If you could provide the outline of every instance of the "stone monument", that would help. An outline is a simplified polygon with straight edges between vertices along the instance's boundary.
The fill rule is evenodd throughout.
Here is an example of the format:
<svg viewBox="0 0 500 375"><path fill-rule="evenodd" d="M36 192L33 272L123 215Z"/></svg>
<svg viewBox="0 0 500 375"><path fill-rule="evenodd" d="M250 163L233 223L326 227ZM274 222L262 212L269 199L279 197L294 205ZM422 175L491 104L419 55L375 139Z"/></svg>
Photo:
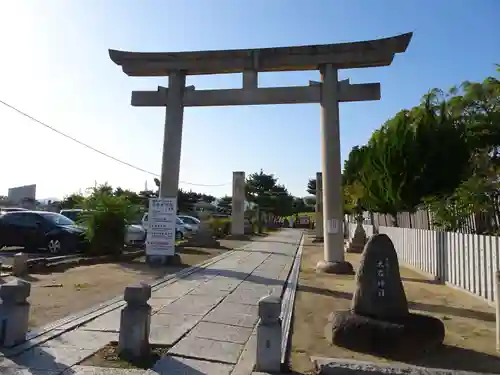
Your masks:
<svg viewBox="0 0 500 375"><path fill-rule="evenodd" d="M439 319L428 316L410 313L400 274L397 254L390 238L384 234L378 234L371 237L365 247L356 277L356 289L352 302L351 310L331 313L324 333L331 343L353 350L377 355L395 359L404 359L413 357L420 351L426 350L442 343L445 335L445 329L443 324Z"/></svg>
<svg viewBox="0 0 500 375"><path fill-rule="evenodd" d="M356 205L356 223L357 223L355 231L353 238L349 241L346 252L351 253L362 253L365 245L367 241L366 233L363 227L363 209L359 198Z"/></svg>

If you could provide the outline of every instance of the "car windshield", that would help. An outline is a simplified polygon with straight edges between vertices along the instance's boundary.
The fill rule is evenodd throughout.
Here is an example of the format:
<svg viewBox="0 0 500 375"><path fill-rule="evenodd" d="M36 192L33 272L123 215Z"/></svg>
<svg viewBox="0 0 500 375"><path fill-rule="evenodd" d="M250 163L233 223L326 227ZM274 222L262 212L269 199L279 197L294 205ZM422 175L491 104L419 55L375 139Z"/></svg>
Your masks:
<svg viewBox="0 0 500 375"><path fill-rule="evenodd" d="M62 211L61 214L62 215L68 218L73 221L77 221L79 219L81 212L76 210L74 211Z"/></svg>
<svg viewBox="0 0 500 375"><path fill-rule="evenodd" d="M40 212L41 213L37 213L45 219L56 225L67 226L71 225L75 225L75 222L67 217L58 213Z"/></svg>
<svg viewBox="0 0 500 375"><path fill-rule="evenodd" d="M180 225L183 225L184 224L183 220L178 217L176 219L176 223Z"/></svg>
<svg viewBox="0 0 500 375"><path fill-rule="evenodd" d="M195 219L197 218L189 217L182 216L180 217L183 222L189 224L199 224L199 220Z"/></svg>

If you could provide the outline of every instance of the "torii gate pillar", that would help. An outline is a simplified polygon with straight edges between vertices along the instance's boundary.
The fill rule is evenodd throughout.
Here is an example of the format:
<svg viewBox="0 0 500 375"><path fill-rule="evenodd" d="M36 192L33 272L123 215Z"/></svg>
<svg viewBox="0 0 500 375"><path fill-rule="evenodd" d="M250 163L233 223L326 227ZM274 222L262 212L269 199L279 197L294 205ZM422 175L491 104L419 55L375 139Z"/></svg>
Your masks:
<svg viewBox="0 0 500 375"><path fill-rule="evenodd" d="M343 212L343 194L341 176L341 159L339 125L339 92L338 71L331 64L327 64L320 69L322 81L321 83L320 118L322 181L322 198L324 253L324 259L317 264L317 271L332 273L350 273L354 271L352 265L344 260L344 239L342 222ZM315 186L318 190L318 180Z"/></svg>
<svg viewBox="0 0 500 375"><path fill-rule="evenodd" d="M315 212L316 216L315 233L315 242L323 242L324 238L323 233L324 233L323 226L323 203L322 205L323 197L323 188L322 190L323 184L322 173L317 171L316 176L316 208Z"/></svg>
<svg viewBox="0 0 500 375"><path fill-rule="evenodd" d="M172 71L169 75L169 86L167 92L167 106L164 131L162 161L159 197L162 198L177 197L178 193L181 152L182 145L183 117L184 110L183 99L185 89L186 76L183 72L177 71Z"/></svg>
<svg viewBox="0 0 500 375"><path fill-rule="evenodd" d="M236 236L240 236L244 235L244 214L245 192L245 172L235 171L233 174L233 184L232 199L231 222L231 235Z"/></svg>

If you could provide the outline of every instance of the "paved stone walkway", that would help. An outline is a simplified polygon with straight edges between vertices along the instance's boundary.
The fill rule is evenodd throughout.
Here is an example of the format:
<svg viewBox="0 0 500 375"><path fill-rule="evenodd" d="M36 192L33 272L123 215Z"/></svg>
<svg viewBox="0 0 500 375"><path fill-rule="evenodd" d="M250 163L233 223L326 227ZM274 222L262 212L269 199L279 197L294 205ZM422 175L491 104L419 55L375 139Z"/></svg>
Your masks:
<svg viewBox="0 0 500 375"><path fill-rule="evenodd" d="M210 265L153 292L149 302L152 307L150 342L172 346L168 356L158 361L153 371L101 368L75 365L110 342L118 339L118 334L121 308L107 312L93 320L70 331L61 330L59 335L12 358L0 357L0 373L4 375L20 374L54 375L58 374L71 375L111 375L115 374L132 375L175 374L246 375L251 373L255 352L255 326L258 320L257 305L259 299L268 293L281 295L301 237L301 230L286 229L251 244Z"/></svg>

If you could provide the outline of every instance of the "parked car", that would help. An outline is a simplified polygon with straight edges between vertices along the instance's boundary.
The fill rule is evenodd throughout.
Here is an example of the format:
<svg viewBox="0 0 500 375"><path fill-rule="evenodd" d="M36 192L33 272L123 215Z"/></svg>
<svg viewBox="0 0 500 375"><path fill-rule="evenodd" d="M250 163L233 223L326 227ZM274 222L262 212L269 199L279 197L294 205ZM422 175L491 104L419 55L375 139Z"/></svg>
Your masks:
<svg viewBox="0 0 500 375"><path fill-rule="evenodd" d="M44 248L53 254L83 251L87 243L84 236L84 229L80 227L72 220L60 214L51 212L22 210L22 211L6 212L0 216L0 248L7 246L16 246L23 247L27 249L35 249Z"/></svg>
<svg viewBox="0 0 500 375"><path fill-rule="evenodd" d="M146 232L144 228L140 225L135 225L131 224L126 226L125 245L131 246L133 245L137 246L141 246L145 244L146 236ZM64 209L60 211L60 214L65 216L77 223L79 215L84 211L81 209Z"/></svg>
<svg viewBox="0 0 500 375"><path fill-rule="evenodd" d="M193 234L197 233L198 232L200 228L201 222L198 218L192 216L186 215L179 215L178 218L179 218L186 224L191 228Z"/></svg>
<svg viewBox="0 0 500 375"><path fill-rule="evenodd" d="M176 227L175 232L176 240L181 240L186 237L188 237L192 234L193 230L191 226L190 225L185 223L178 217L176 217ZM149 226L148 223L148 213L145 213L142 219L142 224L143 228L147 231Z"/></svg>

